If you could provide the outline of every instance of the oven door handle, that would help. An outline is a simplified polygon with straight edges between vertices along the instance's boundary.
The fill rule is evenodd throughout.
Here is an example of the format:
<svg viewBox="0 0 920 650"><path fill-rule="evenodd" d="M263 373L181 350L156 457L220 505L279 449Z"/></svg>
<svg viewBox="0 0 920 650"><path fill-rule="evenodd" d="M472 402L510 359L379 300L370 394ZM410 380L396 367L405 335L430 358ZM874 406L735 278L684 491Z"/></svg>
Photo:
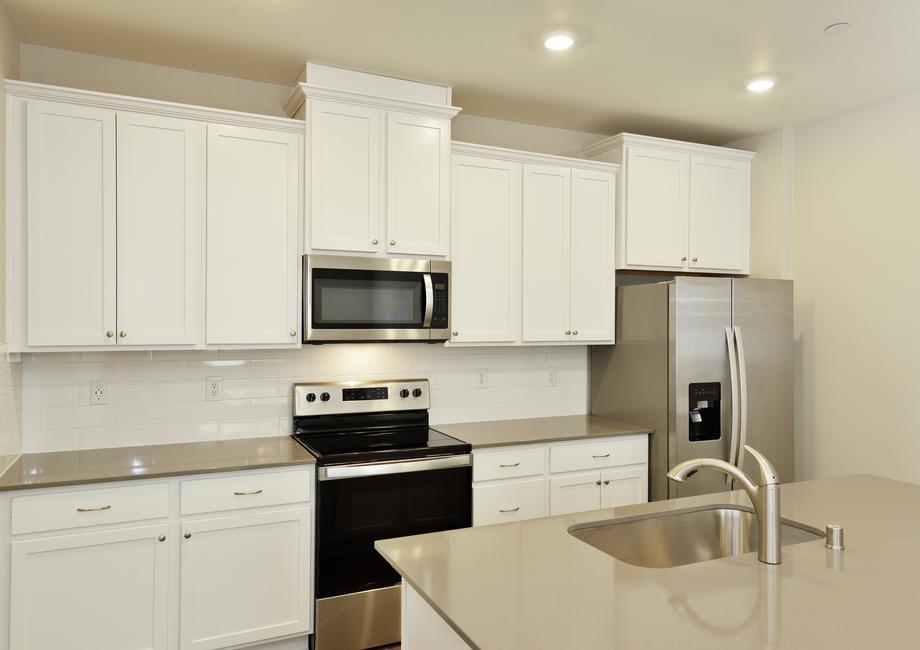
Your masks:
<svg viewBox="0 0 920 650"><path fill-rule="evenodd" d="M384 462L326 466L318 468L318 480L323 481L397 474L472 466L472 454L459 455L443 456L392 462Z"/></svg>
<svg viewBox="0 0 920 650"><path fill-rule="evenodd" d="M423 276L425 295L425 308L422 327L424 328L430 328L432 322L434 302L432 277L430 273L424 273Z"/></svg>

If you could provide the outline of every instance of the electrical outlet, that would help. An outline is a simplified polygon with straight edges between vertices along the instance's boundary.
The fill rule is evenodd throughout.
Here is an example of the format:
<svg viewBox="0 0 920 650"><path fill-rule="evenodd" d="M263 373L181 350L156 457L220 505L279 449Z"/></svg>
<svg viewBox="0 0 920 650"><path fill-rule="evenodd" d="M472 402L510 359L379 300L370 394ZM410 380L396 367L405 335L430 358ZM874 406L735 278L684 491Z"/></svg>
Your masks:
<svg viewBox="0 0 920 650"><path fill-rule="evenodd" d="M208 377L206 380L206 400L211 401L218 401L222 400L222 377Z"/></svg>
<svg viewBox="0 0 920 650"><path fill-rule="evenodd" d="M481 389L488 387L488 377L486 368L478 368L475 370L476 374L476 380L477 384L476 387Z"/></svg>
<svg viewBox="0 0 920 650"><path fill-rule="evenodd" d="M557 385L557 369L554 367L547 367L547 386L553 387Z"/></svg>
<svg viewBox="0 0 920 650"><path fill-rule="evenodd" d="M93 380L90 385L90 405L103 405L108 403L108 390L107 381L103 380Z"/></svg>

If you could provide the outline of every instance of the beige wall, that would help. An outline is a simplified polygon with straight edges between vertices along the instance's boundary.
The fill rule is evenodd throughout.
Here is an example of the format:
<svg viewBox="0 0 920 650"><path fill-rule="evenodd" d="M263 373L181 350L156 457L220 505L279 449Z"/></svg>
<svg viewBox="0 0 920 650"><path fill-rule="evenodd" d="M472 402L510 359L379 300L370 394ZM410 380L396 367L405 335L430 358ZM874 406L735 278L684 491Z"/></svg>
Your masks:
<svg viewBox="0 0 920 650"><path fill-rule="evenodd" d="M581 157L580 148L603 139L609 135L590 133L503 120L460 113L452 122L452 138L455 140L549 154Z"/></svg>
<svg viewBox="0 0 920 650"><path fill-rule="evenodd" d="M920 395L920 232L920 93L796 128L796 141L794 278L796 282L796 325L799 350L797 428L804 449L801 459L802 478L866 472L920 483L920 419L917 406Z"/></svg>

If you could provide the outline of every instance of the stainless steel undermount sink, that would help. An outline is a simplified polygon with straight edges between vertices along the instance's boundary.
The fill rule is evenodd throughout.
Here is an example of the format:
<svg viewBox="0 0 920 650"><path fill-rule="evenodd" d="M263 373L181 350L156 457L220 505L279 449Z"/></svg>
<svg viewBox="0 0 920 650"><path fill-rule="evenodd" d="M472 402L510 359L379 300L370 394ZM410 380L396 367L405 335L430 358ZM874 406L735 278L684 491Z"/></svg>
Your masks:
<svg viewBox="0 0 920 650"><path fill-rule="evenodd" d="M757 551L758 541L757 518L751 509L728 505L714 505L678 511L667 511L612 520L579 524L568 528L569 534L621 561L646 568L667 568ZM825 538L821 531L801 523L783 519L781 525L782 546L796 544Z"/></svg>

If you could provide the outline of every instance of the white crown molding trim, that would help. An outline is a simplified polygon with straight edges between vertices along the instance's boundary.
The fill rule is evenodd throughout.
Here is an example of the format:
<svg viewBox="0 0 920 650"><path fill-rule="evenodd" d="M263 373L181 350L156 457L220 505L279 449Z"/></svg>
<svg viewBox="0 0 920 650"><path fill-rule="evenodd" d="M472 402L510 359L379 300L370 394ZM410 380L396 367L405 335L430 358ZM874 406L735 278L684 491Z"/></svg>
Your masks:
<svg viewBox="0 0 920 650"><path fill-rule="evenodd" d="M256 127L303 134L305 130L304 122L300 120L183 104L159 100L141 98L14 80L4 80L6 95L16 97L57 101L112 109L138 112L240 126Z"/></svg>
<svg viewBox="0 0 920 650"><path fill-rule="evenodd" d="M752 152L729 148L642 135L626 133L622 133L586 146L581 150L586 157L593 158L609 150L624 146L632 145L672 151L684 151L690 153L704 154L710 156L744 160L752 160L756 154Z"/></svg>
<svg viewBox="0 0 920 650"><path fill-rule="evenodd" d="M561 165L579 169L617 173L622 167L618 164L572 157L523 151L459 141L451 141L451 154L468 155L528 164Z"/></svg>
<svg viewBox="0 0 920 650"><path fill-rule="evenodd" d="M463 109L459 107L411 101L314 85L306 83L299 83L301 90L307 100L315 99L339 102L386 110L393 110L442 118L451 119ZM293 101L289 100L288 105L293 105Z"/></svg>

